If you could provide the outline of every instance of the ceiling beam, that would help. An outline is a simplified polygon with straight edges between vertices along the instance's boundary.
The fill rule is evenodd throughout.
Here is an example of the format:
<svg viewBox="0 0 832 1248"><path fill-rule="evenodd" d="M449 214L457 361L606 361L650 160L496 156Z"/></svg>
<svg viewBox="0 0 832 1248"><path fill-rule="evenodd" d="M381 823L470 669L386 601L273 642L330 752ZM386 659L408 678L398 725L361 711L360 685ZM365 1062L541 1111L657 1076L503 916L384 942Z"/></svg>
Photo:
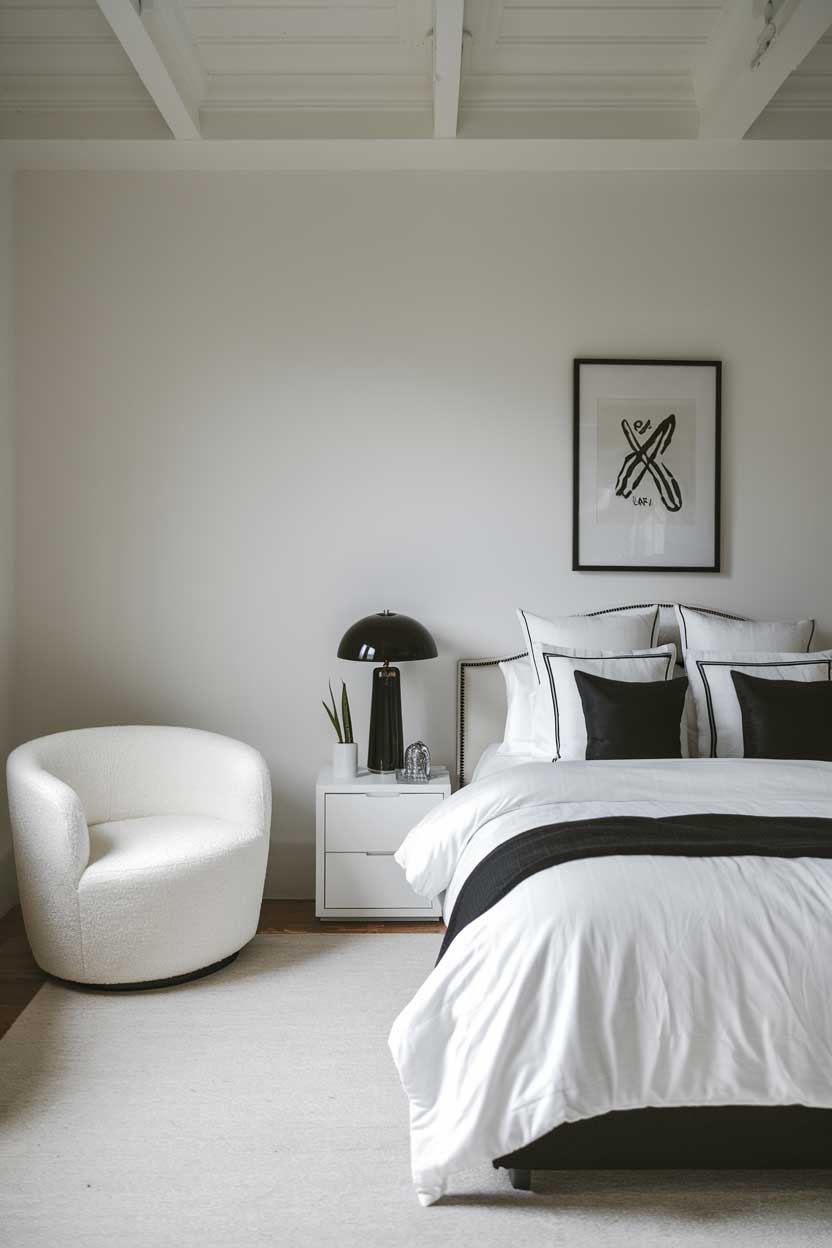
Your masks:
<svg viewBox="0 0 832 1248"><path fill-rule="evenodd" d="M38 139L24 140L0 139L0 170L213 170L363 171L488 171L515 175L522 172L679 172L743 171L776 172L822 171L832 177L832 140L769 140L745 141L598 139L535 140L471 139L456 143L438 143L431 138L403 141L399 139L259 140L214 140L198 143L173 143L168 140Z"/></svg>
<svg viewBox="0 0 832 1248"><path fill-rule="evenodd" d="M457 134L462 58L464 0L434 0L433 79L434 138L455 138Z"/></svg>
<svg viewBox="0 0 832 1248"><path fill-rule="evenodd" d="M773 17L777 33L756 66L751 66L766 24L759 5L749 0L726 0L694 74L694 86L700 114L700 139L742 139L789 75L802 61L832 24L832 0L783 0Z"/></svg>
<svg viewBox="0 0 832 1248"><path fill-rule="evenodd" d="M200 103L206 98L208 87L207 75L198 49L183 11L182 0L141 0L140 9L142 21L176 85L192 112L198 117Z"/></svg>
<svg viewBox="0 0 832 1248"><path fill-rule="evenodd" d="M199 105L186 84L192 73L179 69L175 79L141 17L131 0L97 0L98 5L172 133L175 139L191 140L200 138ZM174 43L173 38L166 40L169 61Z"/></svg>

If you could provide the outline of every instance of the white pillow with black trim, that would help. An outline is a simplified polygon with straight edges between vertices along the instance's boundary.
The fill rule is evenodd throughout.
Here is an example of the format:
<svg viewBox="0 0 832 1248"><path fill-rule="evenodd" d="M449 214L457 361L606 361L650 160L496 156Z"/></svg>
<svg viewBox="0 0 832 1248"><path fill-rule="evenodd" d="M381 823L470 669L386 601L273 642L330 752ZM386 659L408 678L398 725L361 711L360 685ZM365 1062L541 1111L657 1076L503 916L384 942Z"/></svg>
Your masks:
<svg viewBox="0 0 832 1248"><path fill-rule="evenodd" d="M505 681L507 709L503 743L499 746L497 753L504 756L527 755L532 752L533 696L538 686L529 661L524 658L501 661L499 667Z"/></svg>
<svg viewBox="0 0 832 1248"><path fill-rule="evenodd" d="M543 648L626 652L649 649L655 646L659 627L660 607L654 604L643 608L610 611L595 615L570 616L548 619L518 608L517 613L523 637L523 644L529 648L530 663L537 683L545 682L547 678L542 659Z"/></svg>
<svg viewBox="0 0 832 1248"><path fill-rule="evenodd" d="M574 673L580 671L609 679L623 681L655 681L672 679L674 672L676 646L669 644L658 647L632 651L586 650L562 647L548 647L540 653L545 680L536 690L533 701L533 719L532 752L534 756L554 761L586 759L587 735L584 712Z"/></svg>
<svg viewBox="0 0 832 1248"><path fill-rule="evenodd" d="M685 653L685 666L696 714L699 757L744 757L744 749L741 709L731 674L733 670L762 678L795 681L832 681L832 650L813 652L752 652L696 651L690 650Z"/></svg>
<svg viewBox="0 0 832 1248"><path fill-rule="evenodd" d="M790 622L770 622L734 619L675 603L675 611L679 627L682 651L717 651L750 653L760 651L770 653L809 652L815 629L815 619L807 619Z"/></svg>

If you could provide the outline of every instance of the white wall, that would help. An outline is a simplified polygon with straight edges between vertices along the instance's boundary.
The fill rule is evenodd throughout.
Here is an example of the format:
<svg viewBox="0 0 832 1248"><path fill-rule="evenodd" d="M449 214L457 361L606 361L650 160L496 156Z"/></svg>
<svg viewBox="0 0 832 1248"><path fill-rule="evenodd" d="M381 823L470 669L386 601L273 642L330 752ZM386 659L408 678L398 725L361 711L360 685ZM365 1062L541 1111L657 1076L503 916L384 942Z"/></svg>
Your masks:
<svg viewBox="0 0 832 1248"><path fill-rule="evenodd" d="M405 736L424 735L438 760L453 760L454 659L514 647L517 602L544 613L674 596L769 617L813 612L832 627L829 470L832 459L832 249L828 233L832 177L824 174L29 174L19 179L19 694L17 736L111 721L183 722L239 736L260 747L270 762L276 794L271 895L311 895L313 878L313 779L331 739L320 703L328 676L347 676L364 749L371 671L334 659L341 631L360 615L386 606L418 616L438 639L440 659L404 667ZM720 357L724 362L724 575L712 576L571 573L571 362L576 353Z"/></svg>
<svg viewBox="0 0 832 1248"><path fill-rule="evenodd" d="M14 530L13 355L13 178L11 173L0 171L0 764L0 903L0 917L8 910L16 895L5 791L5 756L13 741L12 723L14 659Z"/></svg>

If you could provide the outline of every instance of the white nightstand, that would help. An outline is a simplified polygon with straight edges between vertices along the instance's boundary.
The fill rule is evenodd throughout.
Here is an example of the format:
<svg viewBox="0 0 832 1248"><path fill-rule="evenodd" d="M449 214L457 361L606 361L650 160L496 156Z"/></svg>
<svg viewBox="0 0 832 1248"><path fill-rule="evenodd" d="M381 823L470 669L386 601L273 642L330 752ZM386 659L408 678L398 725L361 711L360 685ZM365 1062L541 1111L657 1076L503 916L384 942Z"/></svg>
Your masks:
<svg viewBox="0 0 832 1248"><path fill-rule="evenodd" d="M434 766L428 783L398 783L393 775L381 775L362 770L350 780L334 780L331 767L325 767L319 772L316 789L316 916L321 919L433 919L441 917L441 907L413 893L406 881L404 873L392 857L410 830L432 808L452 794L448 769Z"/></svg>

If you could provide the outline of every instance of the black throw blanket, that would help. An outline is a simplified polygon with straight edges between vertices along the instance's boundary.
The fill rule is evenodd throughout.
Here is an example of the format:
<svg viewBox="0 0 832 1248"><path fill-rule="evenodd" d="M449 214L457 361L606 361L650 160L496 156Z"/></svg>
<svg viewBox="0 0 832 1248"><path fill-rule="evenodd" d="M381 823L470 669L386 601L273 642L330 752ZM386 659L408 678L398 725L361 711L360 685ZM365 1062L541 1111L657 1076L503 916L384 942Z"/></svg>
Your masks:
<svg viewBox="0 0 832 1248"><path fill-rule="evenodd" d="M755 856L786 858L832 858L832 819L804 817L778 818L725 814L700 814L659 818L616 816L548 825L521 833L495 848L473 870L458 894L437 961L441 959L450 944L463 928L493 906L526 878L540 871L574 860L621 855L652 855L698 857L724 857Z"/></svg>

